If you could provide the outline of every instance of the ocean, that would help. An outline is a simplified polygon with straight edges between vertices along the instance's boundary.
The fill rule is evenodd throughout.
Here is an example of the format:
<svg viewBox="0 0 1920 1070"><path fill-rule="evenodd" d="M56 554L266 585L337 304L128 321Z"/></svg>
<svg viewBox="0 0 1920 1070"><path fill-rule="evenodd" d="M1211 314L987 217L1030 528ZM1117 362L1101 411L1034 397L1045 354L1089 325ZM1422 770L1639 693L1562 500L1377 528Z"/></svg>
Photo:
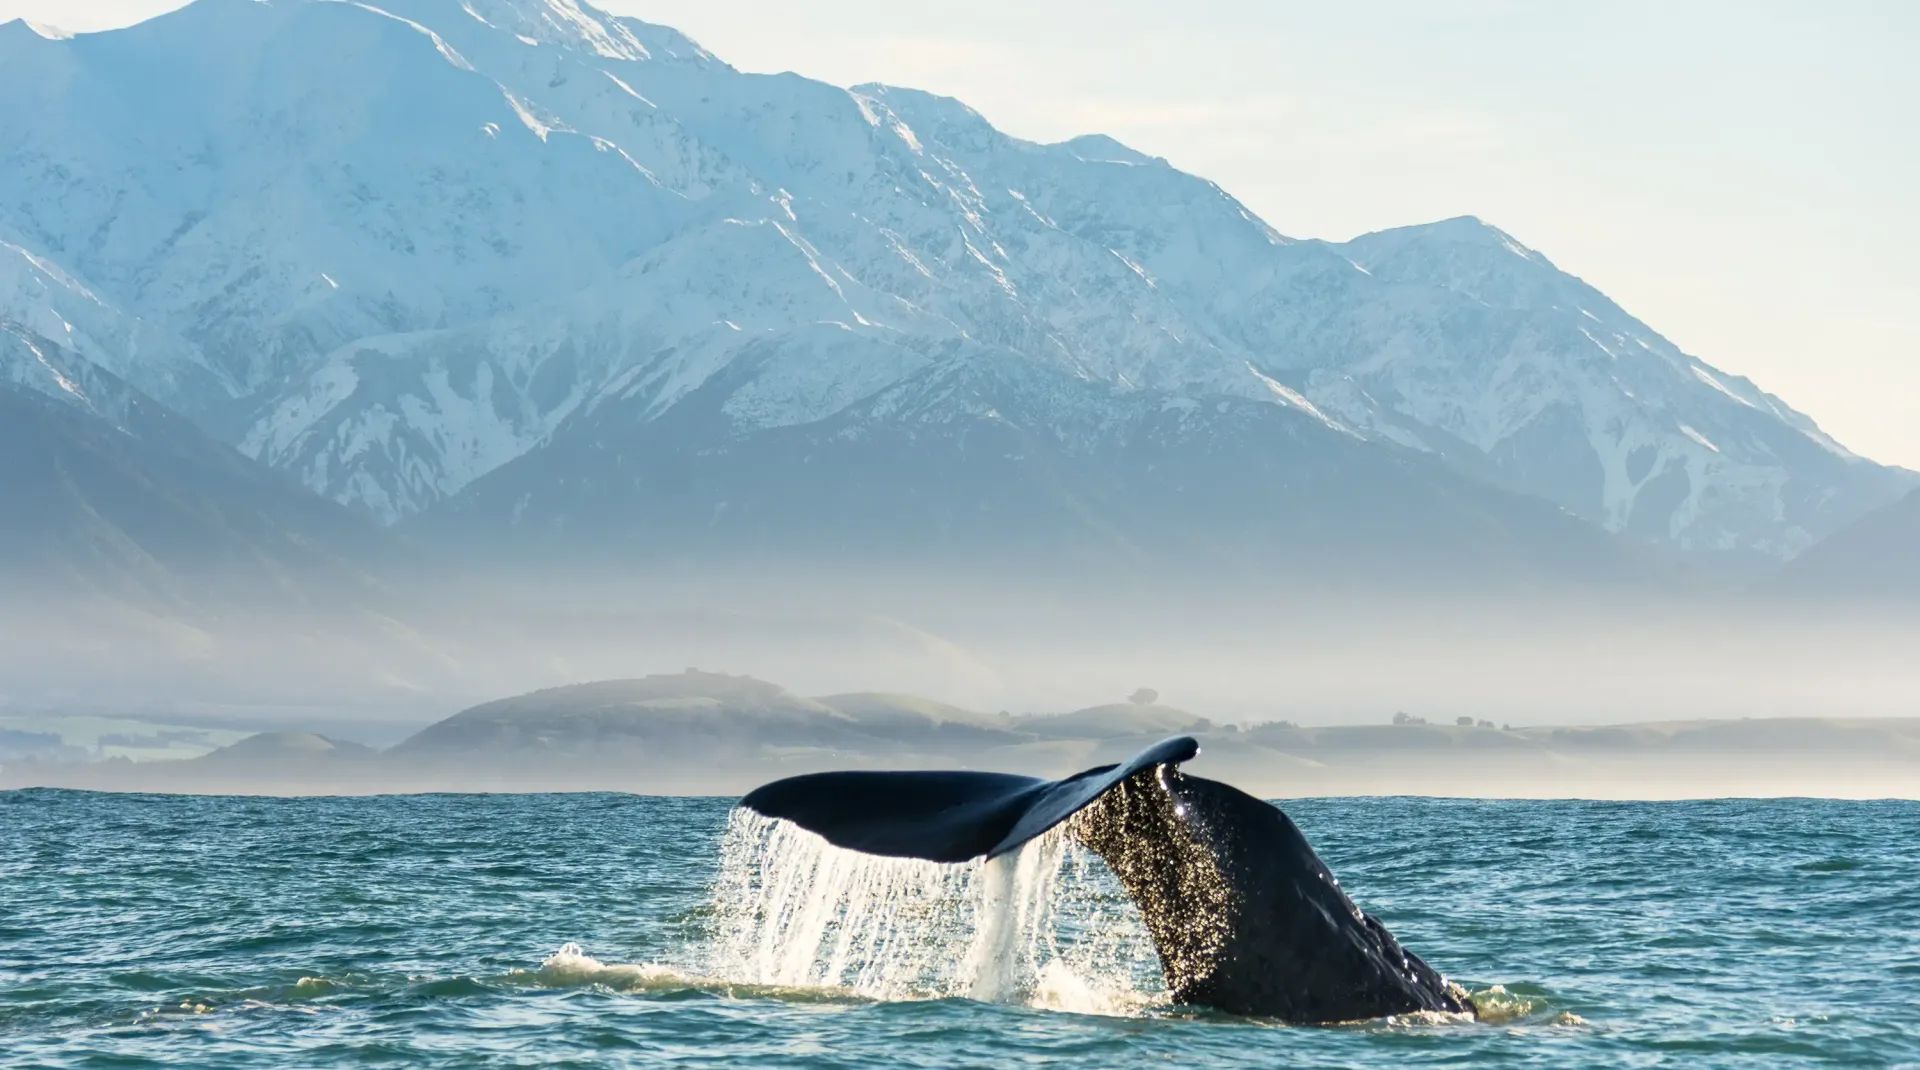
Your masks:
<svg viewBox="0 0 1920 1070"><path fill-rule="evenodd" d="M9 1067L1141 1067L1920 1067L1920 803L1796 800L1665 803L1326 799L1284 803L1353 897L1431 963L1473 992L1483 1014L1302 1028L1168 1005L1141 924L1098 861L1056 835L998 870L864 859L731 810L730 800L591 794L292 799L115 795L36 790L0 793L0 1066Z"/></svg>

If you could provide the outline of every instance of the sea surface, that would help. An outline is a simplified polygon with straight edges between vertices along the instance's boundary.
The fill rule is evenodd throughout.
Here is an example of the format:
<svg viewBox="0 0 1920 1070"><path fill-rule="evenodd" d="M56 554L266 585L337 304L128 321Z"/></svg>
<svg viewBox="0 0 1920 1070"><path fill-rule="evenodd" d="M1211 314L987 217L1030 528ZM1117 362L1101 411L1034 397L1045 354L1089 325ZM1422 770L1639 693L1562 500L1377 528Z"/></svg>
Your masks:
<svg viewBox="0 0 1920 1070"><path fill-rule="evenodd" d="M1294 1028L1168 1005L1137 917L1098 862L1055 836L999 869L882 862L836 851L786 827L731 814L729 800L583 795L283 799L137 796L39 790L0 793L0 1067L1149 1067L1920 1067L1920 804L1790 800L1640 803L1345 799L1285 803L1350 893L1423 957L1477 994L1480 1021L1439 1017Z"/></svg>

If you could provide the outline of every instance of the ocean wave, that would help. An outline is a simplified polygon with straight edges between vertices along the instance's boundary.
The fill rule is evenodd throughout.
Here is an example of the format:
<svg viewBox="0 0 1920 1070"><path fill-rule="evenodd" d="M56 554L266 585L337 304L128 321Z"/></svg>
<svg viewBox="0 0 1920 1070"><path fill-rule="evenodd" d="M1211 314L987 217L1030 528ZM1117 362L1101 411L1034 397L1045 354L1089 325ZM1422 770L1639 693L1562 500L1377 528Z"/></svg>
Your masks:
<svg viewBox="0 0 1920 1070"><path fill-rule="evenodd" d="M680 992L692 992L734 998L760 998L802 1003L871 1003L876 1001L845 986L753 983L709 976L677 967L655 963L606 963L588 954L581 945L569 942L547 957L537 969L510 971L504 979L507 983L525 987L556 988L602 988L621 993L659 995Z"/></svg>
<svg viewBox="0 0 1920 1070"><path fill-rule="evenodd" d="M1915 805L1815 803L1620 804L1314 800L1289 805L1323 834L1333 865L1420 954L1464 978L1481 1021L1423 1017L1309 1029L1170 1004L1127 897L1069 849L1048 881L1046 866L932 874L830 858L801 843L720 858L728 804L553 796L474 803L434 799L248 801L64 796L40 825L0 822L0 856L13 864L0 890L0 1064L79 1070L94 1066L341 1067L378 1063L445 1070L523 1067L531 1057L593 1066L921 1066L1312 1065L1401 1070L1435 1067L1685 1065L1691 1070L1912 1063L1920 901L1905 876L1920 866ZM356 828L376 831L408 851L348 866L312 862ZM981 907L991 897L1011 919L971 962ZM999 962L1009 983L985 1001L967 971ZM710 953L729 930L752 936L738 961ZM547 876L474 878L475 869L503 862ZM1626 841L1627 831L1664 827L1669 839Z"/></svg>

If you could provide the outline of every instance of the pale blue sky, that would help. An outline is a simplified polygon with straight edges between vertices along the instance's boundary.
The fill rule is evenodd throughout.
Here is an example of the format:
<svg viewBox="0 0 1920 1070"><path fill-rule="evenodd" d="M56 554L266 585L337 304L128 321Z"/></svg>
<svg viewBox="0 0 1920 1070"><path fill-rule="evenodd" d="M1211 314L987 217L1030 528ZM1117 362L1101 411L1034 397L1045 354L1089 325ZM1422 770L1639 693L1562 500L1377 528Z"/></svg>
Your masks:
<svg viewBox="0 0 1920 1070"><path fill-rule="evenodd" d="M1920 3L1907 0L1552 0L1362 0L1306 4L1273 0L979 0L940 6L902 0L602 0L601 7L677 26L744 70L793 70L839 84L878 80L956 95L1013 134L1046 141L1098 130L1218 182L1288 234L1332 238L1471 212L1499 225L1597 286L1695 354L1779 393L1859 452L1920 468L1920 95ZM177 0L0 0L0 21L20 15L80 30L121 24L178 4Z"/></svg>

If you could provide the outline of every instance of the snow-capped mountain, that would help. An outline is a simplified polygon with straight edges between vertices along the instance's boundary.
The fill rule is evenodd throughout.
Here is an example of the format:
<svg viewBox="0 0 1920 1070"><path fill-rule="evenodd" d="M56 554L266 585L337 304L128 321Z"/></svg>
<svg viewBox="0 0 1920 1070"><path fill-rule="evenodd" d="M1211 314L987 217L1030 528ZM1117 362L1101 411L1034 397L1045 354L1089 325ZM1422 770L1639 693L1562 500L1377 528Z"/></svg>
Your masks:
<svg viewBox="0 0 1920 1070"><path fill-rule="evenodd" d="M345 343L372 335L472 321L513 306L573 293L681 228L683 196L666 189L617 147L543 122L541 107L483 75L426 27L384 9L351 3L210 0L125 30L49 41L19 21L0 28L0 189L6 225L25 247L127 310L189 341L244 394L256 393ZM220 398L184 398L187 408L216 408ZM459 4L430 5L470 23Z"/></svg>
<svg viewBox="0 0 1920 1070"><path fill-rule="evenodd" d="M1492 227L1461 219L1333 244L1287 239L1214 185L1098 135L1046 146L1007 137L959 102L912 90L740 73L676 32L564 0L204 0L128 30L53 41L18 21L0 28L0 263L0 311L40 333L80 331L76 348L325 494L387 520L579 530L591 515L611 534L675 523L647 510L663 505L747 513L775 488L742 459L782 462L830 445L850 481L916 455L969 488L1041 445L1085 483L1141 440L1227 464L1233 448L1280 450L1262 463L1377 475L1367 494L1402 494L1418 483L1453 501L1475 477L1543 497L1613 530L1692 549L1781 558L1899 494L1915 477L1853 456L1776 398L1684 354L1588 286ZM725 456L700 494L675 497L625 467ZM1137 455L1133 475L1109 481L1123 500L1167 458ZM881 485L906 489L926 474L897 468ZM765 522L799 522L796 511L767 505ZM987 498L1010 510L1024 491L997 490Z"/></svg>
<svg viewBox="0 0 1920 1070"><path fill-rule="evenodd" d="M0 331L14 336L16 355L42 349L68 351L87 366L73 371L82 378L92 369L105 371L151 396L176 405L195 398L226 397L235 389L204 363L197 349L137 318L122 313L85 284L45 258L7 239L0 229ZM14 364L2 370L18 384L67 391L45 375L59 359L44 354L27 364ZM30 345L25 339L36 336L51 346Z"/></svg>
<svg viewBox="0 0 1920 1070"><path fill-rule="evenodd" d="M832 576L916 577L911 582L968 577L983 590L1011 581L1019 590L1113 595L1120 584L1204 600L1223 596L1257 603L1336 590L1390 591L1402 596L1578 584L1642 588L1662 576L1598 528L1546 503L1458 475L1436 459L1378 446L1330 426L1317 414L1251 397L1170 397L1145 390L1119 391L1013 352L960 342L919 370L826 418L741 433L728 409L752 386L763 360L801 357L790 338L761 353L750 348L661 416L649 418L644 404L603 403L580 410L537 447L487 475L411 524L417 533L455 551L505 529L533 560L641 564L689 571L817 568ZM847 351L828 328L817 355Z"/></svg>
<svg viewBox="0 0 1920 1070"><path fill-rule="evenodd" d="M1334 363L1310 371L1308 395L1353 425L1427 450L1490 459L1507 481L1620 531L1697 550L1785 558L1912 484L1912 473L1884 469L1854 455L1777 397L1688 355L1597 291L1490 225L1467 218L1363 236L1338 248L1391 293L1355 322L1355 344Z"/></svg>

